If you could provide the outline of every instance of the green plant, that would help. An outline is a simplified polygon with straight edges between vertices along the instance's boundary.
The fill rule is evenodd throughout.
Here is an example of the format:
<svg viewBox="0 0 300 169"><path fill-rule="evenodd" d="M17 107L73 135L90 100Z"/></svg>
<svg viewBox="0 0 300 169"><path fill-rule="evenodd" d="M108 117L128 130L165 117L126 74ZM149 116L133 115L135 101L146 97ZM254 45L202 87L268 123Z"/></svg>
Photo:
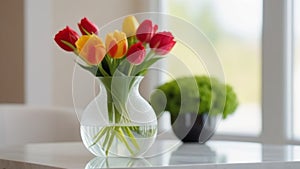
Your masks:
<svg viewBox="0 0 300 169"><path fill-rule="evenodd" d="M150 101L152 106L157 114L159 114L165 110L171 112L171 119L173 123L179 113L187 113L194 112L200 114L208 113L211 115L220 115L221 113L223 119L234 112L238 105L238 100L236 94L233 89L230 85L221 83L220 81L215 78L210 77L206 76L196 76L192 77L184 77L173 80L157 87L157 89L151 96Z"/></svg>

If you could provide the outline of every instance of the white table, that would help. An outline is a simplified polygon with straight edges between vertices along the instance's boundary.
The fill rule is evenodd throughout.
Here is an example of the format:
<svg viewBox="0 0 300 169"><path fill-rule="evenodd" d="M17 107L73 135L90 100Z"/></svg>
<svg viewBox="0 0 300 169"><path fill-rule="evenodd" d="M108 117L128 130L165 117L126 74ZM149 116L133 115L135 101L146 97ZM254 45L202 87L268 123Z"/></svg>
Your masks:
<svg viewBox="0 0 300 169"><path fill-rule="evenodd" d="M286 146L264 145L253 143L241 142L209 141L206 145L196 144L182 144L176 140L158 140L152 147L147 154L150 157L143 159L117 158L99 158L95 157L86 150L82 143L78 142L56 143L50 143L32 144L21 146L0 147L0 169L20 169L24 168L29 169L48 169L67 168L71 169L106 168L153 168L158 169L163 168L190 169L194 168L201 169L262 169L266 168L271 169L300 169L300 146L284 145Z"/></svg>

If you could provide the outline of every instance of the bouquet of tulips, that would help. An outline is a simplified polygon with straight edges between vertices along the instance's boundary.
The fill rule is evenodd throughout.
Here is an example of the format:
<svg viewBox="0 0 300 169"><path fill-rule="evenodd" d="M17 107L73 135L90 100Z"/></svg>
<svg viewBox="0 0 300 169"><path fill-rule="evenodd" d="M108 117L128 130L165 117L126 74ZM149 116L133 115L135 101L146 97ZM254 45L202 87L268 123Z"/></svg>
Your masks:
<svg viewBox="0 0 300 169"><path fill-rule="evenodd" d="M81 67L89 71L97 77L114 76L117 72L118 75L135 76L144 75L149 67L163 57L160 57L170 52L176 42L171 32L162 31L164 32L157 32L158 28L157 24L153 24L151 20L144 20L140 25L134 16L127 16L123 22L123 30L121 31L116 30L106 35L105 44L103 42L101 38L97 36L99 31L98 27L86 18L83 18L78 25L79 29L83 36L80 36L72 29L68 26L56 34L54 39L59 46L66 51L75 53L81 59L87 64L85 65L77 62Z"/></svg>
<svg viewBox="0 0 300 169"><path fill-rule="evenodd" d="M168 54L176 43L172 34L172 33L166 31L158 32L158 26L150 20L144 20L140 25L134 16L129 16L124 19L122 27L122 31L116 30L106 35L105 44L98 35L99 31L98 27L86 18L84 18L77 24L82 35L80 36L72 29L68 26L56 34L54 40L63 50L73 53L83 61L75 61L78 65L87 70L100 79L104 84L107 91L107 100L111 101L114 100L114 102L107 103L109 120L115 123L130 123L130 119L125 105L127 97L126 95L130 89L131 82L128 83L129 89L125 90L119 86L113 87L111 81L112 77L130 77L143 76L147 71L150 66L163 57L162 56ZM100 140L104 140L102 144L107 155L111 146L114 137L119 139L127 148L131 154L135 154L132 148L138 149L139 146L133 133L136 127L114 126L108 126L103 128L93 137L94 141L90 146L98 144ZM125 133L129 137L131 144L129 144L125 137ZM125 81L122 85L126 86ZM132 81L136 80L132 77ZM130 145L134 146L133 148Z"/></svg>

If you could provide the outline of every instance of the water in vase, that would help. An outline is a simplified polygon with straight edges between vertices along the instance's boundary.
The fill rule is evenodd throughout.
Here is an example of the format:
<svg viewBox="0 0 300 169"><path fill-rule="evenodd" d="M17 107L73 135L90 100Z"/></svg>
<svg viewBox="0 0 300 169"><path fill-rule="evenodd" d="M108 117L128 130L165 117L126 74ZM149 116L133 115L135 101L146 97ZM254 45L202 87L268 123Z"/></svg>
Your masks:
<svg viewBox="0 0 300 169"><path fill-rule="evenodd" d="M100 126L92 126L82 125L80 129L81 131L81 136L84 144L94 155L99 156L112 156L135 157L139 157L143 155L152 145L156 137L157 131L157 125L152 125L147 124L143 125L122 125Z"/></svg>

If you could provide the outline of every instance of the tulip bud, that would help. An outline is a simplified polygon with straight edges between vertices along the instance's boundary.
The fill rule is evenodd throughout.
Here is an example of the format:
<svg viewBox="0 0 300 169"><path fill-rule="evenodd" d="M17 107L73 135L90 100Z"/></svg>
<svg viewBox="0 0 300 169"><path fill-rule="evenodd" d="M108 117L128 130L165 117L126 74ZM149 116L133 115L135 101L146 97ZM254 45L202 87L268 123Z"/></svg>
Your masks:
<svg viewBox="0 0 300 169"><path fill-rule="evenodd" d="M82 35L93 34L93 33L97 35L99 30L97 26L90 21L85 17L82 19L81 20L79 24L78 22L78 26L82 34Z"/></svg>
<svg viewBox="0 0 300 169"><path fill-rule="evenodd" d="M137 65L142 63L145 57L146 53L146 51L142 43L140 42L137 43L132 45L129 49L127 53L127 60L131 63Z"/></svg>
<svg viewBox="0 0 300 169"><path fill-rule="evenodd" d="M133 16L129 16L124 19L122 27L122 31L125 32L126 36L128 37L135 36L137 28L138 28L139 24L135 17Z"/></svg>
<svg viewBox="0 0 300 169"><path fill-rule="evenodd" d="M176 43L173 36L170 32L160 32L156 34L152 37L152 38L150 42L150 47L156 54L160 55L164 55L170 52L173 47Z"/></svg>
<svg viewBox="0 0 300 169"><path fill-rule="evenodd" d="M124 32L121 32L116 30L112 33L107 34L106 38L106 42L107 52L110 57L118 59L123 57L126 53L128 49L128 45L126 35Z"/></svg>
<svg viewBox="0 0 300 169"><path fill-rule="evenodd" d="M63 49L67 51L72 51L76 50L75 43L78 40L79 36L75 31L70 28L71 27L65 26L67 27L60 31L56 34L54 39L59 46Z"/></svg>
<svg viewBox="0 0 300 169"><path fill-rule="evenodd" d="M90 35L84 35L80 37L76 43L76 46L78 50L79 55L87 64L92 65L98 65L103 59L105 57L106 51L105 47L103 43L99 37L94 34Z"/></svg>
<svg viewBox="0 0 300 169"><path fill-rule="evenodd" d="M158 27L157 25L153 25L151 20L144 20L139 26L136 32L136 36L139 41L149 43L151 39L155 33L157 31Z"/></svg>

